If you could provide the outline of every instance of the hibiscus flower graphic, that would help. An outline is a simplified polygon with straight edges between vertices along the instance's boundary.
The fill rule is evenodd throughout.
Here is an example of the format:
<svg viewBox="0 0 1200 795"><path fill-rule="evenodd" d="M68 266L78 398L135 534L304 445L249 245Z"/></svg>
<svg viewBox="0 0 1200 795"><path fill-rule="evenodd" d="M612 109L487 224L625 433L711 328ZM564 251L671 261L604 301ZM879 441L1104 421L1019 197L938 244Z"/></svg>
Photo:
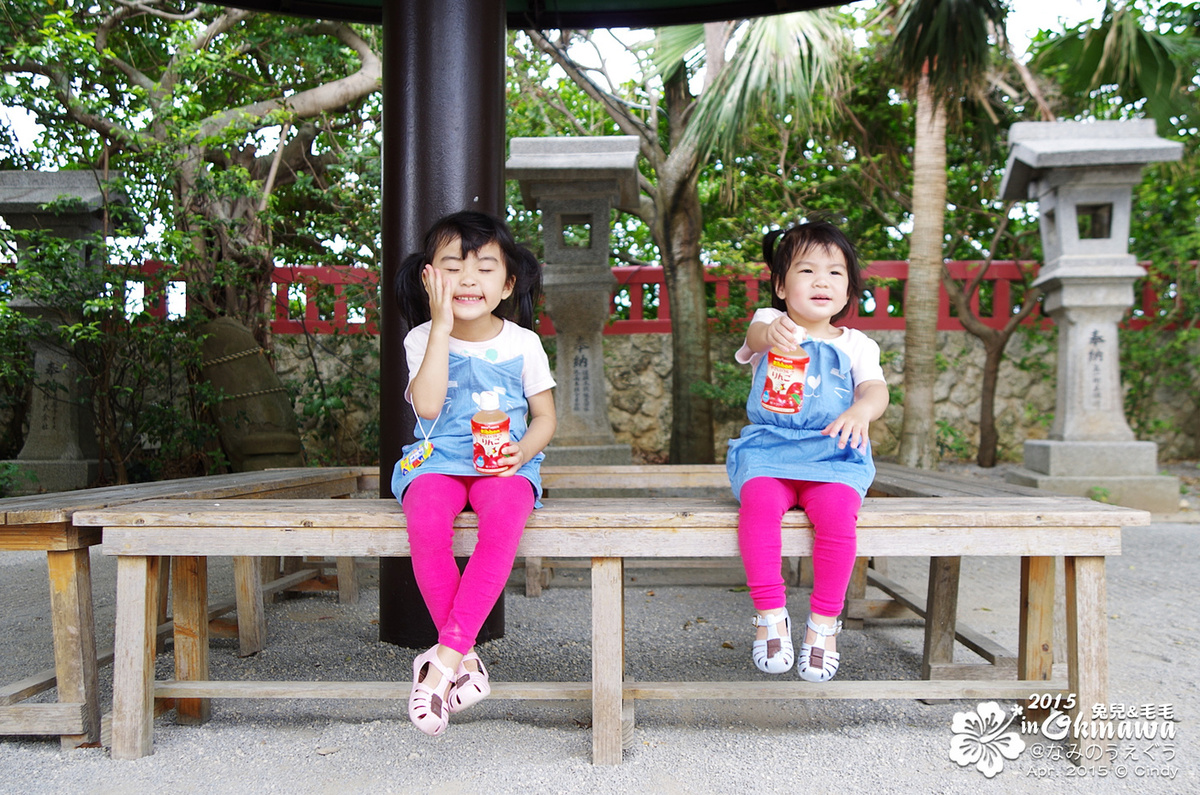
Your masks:
<svg viewBox="0 0 1200 795"><path fill-rule="evenodd" d="M976 711L956 713L952 723L953 736L951 741L950 758L962 767L973 765L989 779L1003 770L1003 759L1015 760L1024 750L1027 745L1016 731L1006 731L1011 723L1021 711L1020 706L1014 706L1011 716L995 702L983 702Z"/></svg>

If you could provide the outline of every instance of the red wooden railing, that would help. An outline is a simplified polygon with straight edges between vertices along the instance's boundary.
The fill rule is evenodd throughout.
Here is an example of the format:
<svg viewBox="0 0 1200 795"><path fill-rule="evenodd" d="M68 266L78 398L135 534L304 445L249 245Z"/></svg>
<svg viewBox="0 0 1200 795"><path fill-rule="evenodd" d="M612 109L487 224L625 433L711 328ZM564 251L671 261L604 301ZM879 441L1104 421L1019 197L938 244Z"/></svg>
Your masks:
<svg viewBox="0 0 1200 795"><path fill-rule="evenodd" d="M371 269L336 267L278 267L272 276L276 292L273 334L375 333L376 272ZM671 329L668 294L661 267L618 267L612 269L618 283L614 293L614 320L606 328L604 334L669 333ZM908 265L905 261L871 261L863 267L867 289L856 310L843 323L864 330L903 330L905 326L903 307ZM1019 308L1019 294L1014 296L1013 284L1022 285L1038 265L1030 262L992 261L980 289L972 298L972 311L979 316L981 302L990 302L990 311L980 319L989 326L1000 328ZM769 280L758 274L727 275L710 271L706 276L718 309L727 309L736 296L752 307L769 287ZM162 318L168 313L165 285L160 282L163 263L150 261L140 269L149 282L143 304L151 315ZM944 289L939 289L939 330L963 330ZM1129 325L1136 327L1148 322L1143 318L1159 300L1149 285L1142 289L1142 320L1136 312ZM985 264L978 261L956 261L948 264L952 276L963 280ZM555 334L551 319L543 317L538 330L545 335ZM1040 309L1026 321L1031 323L1040 320Z"/></svg>

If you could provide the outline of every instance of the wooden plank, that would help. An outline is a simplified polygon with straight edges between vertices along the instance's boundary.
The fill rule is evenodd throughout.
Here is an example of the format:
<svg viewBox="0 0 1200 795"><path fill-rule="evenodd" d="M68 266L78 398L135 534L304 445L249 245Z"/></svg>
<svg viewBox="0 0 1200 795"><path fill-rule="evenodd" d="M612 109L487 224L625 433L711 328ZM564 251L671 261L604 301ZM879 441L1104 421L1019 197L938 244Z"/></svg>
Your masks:
<svg viewBox="0 0 1200 795"><path fill-rule="evenodd" d="M592 608L592 721L593 763L599 765L616 765L622 762L622 685L624 677L624 576L621 558L593 558L591 578Z"/></svg>
<svg viewBox="0 0 1200 795"><path fill-rule="evenodd" d="M941 663L929 665L929 679L934 680L948 679L953 680L1009 680L1020 679L1016 674L1016 657L1010 656L997 659L991 662L973 663ZM1030 683L1026 682L1024 686L1029 687Z"/></svg>
<svg viewBox="0 0 1200 795"><path fill-rule="evenodd" d="M1020 578L1020 590L1018 672L1019 678L1029 680L1049 680L1053 673L1053 648L1055 581L1055 559L1051 557L1023 557L1021 561Z"/></svg>
<svg viewBox="0 0 1200 795"><path fill-rule="evenodd" d="M971 680L902 680L868 681L835 680L822 683L811 683L789 678L758 682L632 682L625 685L625 698L657 700L702 699L724 700L827 699L974 699L995 698L1020 700L1028 696L1029 683L1016 681ZM1051 682L1044 685L1044 693L1067 692L1066 682ZM1040 693L1043 685L1038 683Z"/></svg>
<svg viewBox="0 0 1200 795"><path fill-rule="evenodd" d="M686 700L867 699L871 700L944 699L974 699L995 698L1020 700L1027 696L1031 683L1014 680L1002 681L983 679L935 680L889 680L867 681L839 680L817 684L787 678L783 680L730 682L678 681L662 682L625 682L622 689L622 698L628 700ZM406 682L239 681L188 681L169 680L156 682L155 693L160 698L294 699L300 698L327 699L398 700L407 698L411 685ZM491 699L586 700L593 697L593 684L586 682L493 682ZM1037 683L1038 691L1052 694L1069 691L1066 680Z"/></svg>
<svg viewBox="0 0 1200 795"><path fill-rule="evenodd" d="M0 525L0 550L31 551L62 551L89 547L101 543L102 539L100 529L95 527L77 527L70 524L68 519L44 524L12 524Z"/></svg>
<svg viewBox="0 0 1200 795"><path fill-rule="evenodd" d="M266 624L260 568L256 557L244 555L234 556L234 573L238 620L239 649L238 656L245 657L258 653L265 647L266 635Z"/></svg>
<svg viewBox="0 0 1200 795"><path fill-rule="evenodd" d="M175 611L173 631L176 676L185 680L207 680L209 675L209 641L207 599L207 557L179 556L171 559ZM197 725L209 721L211 705L207 699L180 699L176 707L179 723Z"/></svg>
<svg viewBox="0 0 1200 795"><path fill-rule="evenodd" d="M1071 692L1076 693L1077 703L1069 712L1072 722L1076 720L1090 721L1094 705L1107 705L1108 662L1105 560L1101 557L1068 557L1065 561L1068 655L1068 680ZM1082 755L1074 760L1079 764L1087 764L1104 757L1110 741L1090 737L1077 739L1082 748Z"/></svg>
<svg viewBox="0 0 1200 795"><path fill-rule="evenodd" d="M62 735L61 742L63 749L71 749L87 743L95 743L99 738L100 712L98 698L98 682L89 549L81 549L47 552L52 624L54 642L57 694L59 703L84 703L84 724L80 733Z"/></svg>
<svg viewBox="0 0 1200 795"><path fill-rule="evenodd" d="M64 703L5 706L0 706L0 735L43 735L82 736L88 733L86 725L88 704L66 702ZM98 736L99 724L97 720L97 738Z"/></svg>
<svg viewBox="0 0 1200 795"><path fill-rule="evenodd" d="M346 556L338 556L336 560L338 595L338 602L342 604L356 604L359 599L359 585L355 558Z"/></svg>
<svg viewBox="0 0 1200 795"><path fill-rule="evenodd" d="M954 556L934 556L930 561L924 633L924 647L922 661L922 678L931 679L931 665L952 663L957 615L958 587L961 558Z"/></svg>
<svg viewBox="0 0 1200 795"><path fill-rule="evenodd" d="M214 526L300 529L314 527L403 529L403 511L394 500L331 500L309 500L301 504L280 500L156 500L75 513L76 525L115 526ZM1023 529L1147 525L1151 519L1148 512L1097 503L1083 498L1051 497L941 498L868 498L859 513L859 528L1003 528L1018 531ZM662 498L655 499L592 498L551 500L530 517L529 527L592 528L599 524L617 529L673 528L688 529L736 528L737 504L731 500ZM783 516L783 527L812 529L804 512L792 509ZM474 527L476 515L465 511L456 518L455 527Z"/></svg>
<svg viewBox="0 0 1200 795"><path fill-rule="evenodd" d="M249 680L227 681L194 681L164 680L155 683L155 695L160 698L195 699L199 698L256 699L353 699L398 701L407 699L412 684L407 681L256 681ZM492 699L551 700L588 700L592 698L591 682L492 682Z"/></svg>
<svg viewBox="0 0 1200 795"><path fill-rule="evenodd" d="M407 534L399 527L340 527L333 525L266 527L243 526L232 520L225 527L198 513L177 522L140 527L106 526L104 553L110 555L168 554L173 555L242 555L405 556L409 554ZM1004 555L1120 555L1120 526L1041 527L1022 525L1016 514L1014 524L994 527L962 524L949 517L925 527L859 527L858 544L859 554L875 556ZM602 557L681 557L738 558L737 530L732 522L725 527L681 526L677 521L669 526L612 527L600 516L593 527L555 527L552 516L537 518L535 513L523 535L517 555L573 558L587 552ZM795 525L782 528L782 551L785 556L812 555L812 530ZM475 547L476 529L466 525L455 533L454 549L457 556L469 556ZM351 525L360 521L351 516Z"/></svg>
<svg viewBox="0 0 1200 795"><path fill-rule="evenodd" d="M0 688L0 706L7 706L19 703L40 693L56 687L56 673L54 668L50 668L24 678Z"/></svg>
<svg viewBox="0 0 1200 795"><path fill-rule="evenodd" d="M156 629L158 570L161 560L157 557L122 557L118 559L114 668L113 679L113 712L111 758L116 759L138 759L153 752L152 740L154 699L154 640Z"/></svg>
<svg viewBox="0 0 1200 795"><path fill-rule="evenodd" d="M1011 652L999 644L967 626L956 624L955 640L992 664L1013 656ZM890 579L874 572L869 572L870 583L886 593L902 606L923 619L926 614L925 601Z"/></svg>
<svg viewBox="0 0 1200 795"><path fill-rule="evenodd" d="M230 499L257 494L297 498L309 493L315 496L332 496L331 491L338 494L355 493L357 489L358 468L286 468L280 469L151 482L0 499L0 513L4 518L4 524L42 524L58 522L70 522L74 513L80 510L94 510L138 501L170 498L193 499Z"/></svg>

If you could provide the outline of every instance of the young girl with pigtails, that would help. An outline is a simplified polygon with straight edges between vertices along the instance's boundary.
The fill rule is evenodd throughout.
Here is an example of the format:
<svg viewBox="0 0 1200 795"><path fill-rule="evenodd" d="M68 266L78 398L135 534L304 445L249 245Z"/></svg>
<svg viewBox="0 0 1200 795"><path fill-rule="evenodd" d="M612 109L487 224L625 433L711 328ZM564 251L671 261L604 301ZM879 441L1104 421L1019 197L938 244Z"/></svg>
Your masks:
<svg viewBox="0 0 1200 795"><path fill-rule="evenodd" d="M836 226L820 220L769 233L763 240L764 259L770 270L772 307L755 311L736 361L753 366L753 385L746 405L750 424L728 445L727 468L735 496L739 499L739 545L756 614L752 659L761 671L776 674L788 671L796 661L781 565L781 521L786 510L799 506L813 524L813 590L797 667L800 678L815 682L828 681L841 664L836 642L845 595L856 556L856 522L861 502L876 473L869 449L868 425L883 415L889 401L877 344L860 331L833 325L850 311L850 302L862 293L862 281L854 246Z"/></svg>
<svg viewBox="0 0 1200 795"><path fill-rule="evenodd" d="M414 659L409 718L424 733L435 736L445 732L450 716L478 702L490 693L489 675L474 648L478 633L506 584L527 519L541 495L540 462L556 427L552 372L538 336L532 329L541 282L540 266L531 251L515 242L505 222L486 214L468 211L440 218L425 235L424 250L407 258L399 270L396 291L401 314L412 328L404 340L410 380L405 395L416 413L418 441L406 447L393 472L392 489L404 508L415 579L438 632L438 643ZM478 516L478 542L461 576L452 548L454 518L468 506ZM473 430L472 420L484 408L507 416L505 422ZM499 435L506 424L507 442Z"/></svg>

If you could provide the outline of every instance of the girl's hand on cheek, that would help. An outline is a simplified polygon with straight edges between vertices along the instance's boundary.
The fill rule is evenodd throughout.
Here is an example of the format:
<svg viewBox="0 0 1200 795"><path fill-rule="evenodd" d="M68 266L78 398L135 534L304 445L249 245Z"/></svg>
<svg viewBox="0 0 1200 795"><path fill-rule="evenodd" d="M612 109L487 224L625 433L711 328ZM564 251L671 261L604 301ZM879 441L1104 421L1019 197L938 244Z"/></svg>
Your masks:
<svg viewBox="0 0 1200 795"><path fill-rule="evenodd" d="M443 273L430 264L426 264L422 272L422 282L429 297L431 319L435 327L452 327L454 322L453 309L453 288L448 275Z"/></svg>

